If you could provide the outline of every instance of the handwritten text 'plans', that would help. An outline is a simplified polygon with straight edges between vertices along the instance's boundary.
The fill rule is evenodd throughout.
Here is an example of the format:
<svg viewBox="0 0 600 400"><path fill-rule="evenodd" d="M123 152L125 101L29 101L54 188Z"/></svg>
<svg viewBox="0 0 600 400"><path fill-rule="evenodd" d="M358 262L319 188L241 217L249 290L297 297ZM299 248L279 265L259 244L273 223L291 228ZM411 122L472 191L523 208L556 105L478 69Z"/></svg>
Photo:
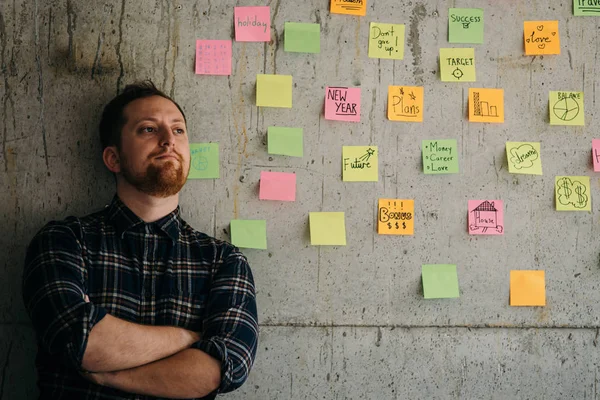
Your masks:
<svg viewBox="0 0 600 400"><path fill-rule="evenodd" d="M334 120L356 122L360 122L360 104L361 88L335 87L326 87L325 108L325 119L330 120Z"/></svg>
<svg viewBox="0 0 600 400"><path fill-rule="evenodd" d="M423 95L424 91L423 87L401 86L388 86L388 119L394 121L417 122L423 122L423 110L424 104Z"/></svg>

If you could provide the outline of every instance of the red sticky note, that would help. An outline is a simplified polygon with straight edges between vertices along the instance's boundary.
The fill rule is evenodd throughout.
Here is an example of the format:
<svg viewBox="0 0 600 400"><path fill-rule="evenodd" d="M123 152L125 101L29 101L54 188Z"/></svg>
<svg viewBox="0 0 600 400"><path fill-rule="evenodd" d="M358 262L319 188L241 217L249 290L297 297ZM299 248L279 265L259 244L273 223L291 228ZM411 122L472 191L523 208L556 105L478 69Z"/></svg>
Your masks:
<svg viewBox="0 0 600 400"><path fill-rule="evenodd" d="M600 139L593 139L592 142L592 153L594 169L595 172L600 172Z"/></svg>
<svg viewBox="0 0 600 400"><path fill-rule="evenodd" d="M296 173L291 173L273 172L261 171L260 183L259 200L295 201L296 193Z"/></svg>
<svg viewBox="0 0 600 400"><path fill-rule="evenodd" d="M196 66L195 70L196 74L211 75L231 75L232 55L232 40L196 40Z"/></svg>
<svg viewBox="0 0 600 400"><path fill-rule="evenodd" d="M504 213L502 200L468 200L468 229L470 234L475 235L502 235L504 231L503 213Z"/></svg>
<svg viewBox="0 0 600 400"><path fill-rule="evenodd" d="M360 112L361 90L360 88L337 87L326 87L325 108L325 119L330 120L335 120L356 122L360 122Z"/></svg>
<svg viewBox="0 0 600 400"><path fill-rule="evenodd" d="M269 42L271 39L270 6L257 6L255 7L234 7L235 40L243 42Z"/></svg>

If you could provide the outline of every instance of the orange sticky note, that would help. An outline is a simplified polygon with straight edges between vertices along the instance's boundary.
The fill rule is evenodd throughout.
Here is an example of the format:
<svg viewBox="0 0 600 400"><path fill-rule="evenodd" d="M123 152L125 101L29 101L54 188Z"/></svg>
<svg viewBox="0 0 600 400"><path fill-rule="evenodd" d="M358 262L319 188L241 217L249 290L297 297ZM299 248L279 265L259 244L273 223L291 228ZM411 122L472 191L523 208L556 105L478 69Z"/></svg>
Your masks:
<svg viewBox="0 0 600 400"><path fill-rule="evenodd" d="M503 89L491 89L469 88L469 121L474 122L504 123L504 93Z"/></svg>
<svg viewBox="0 0 600 400"><path fill-rule="evenodd" d="M353 15L362 16L366 15L367 0L362 0L358 1L354 0L331 0L330 7L330 12L332 13Z"/></svg>
<svg viewBox="0 0 600 400"><path fill-rule="evenodd" d="M398 199L379 199L378 210L378 234L395 235L414 235L414 200Z"/></svg>
<svg viewBox="0 0 600 400"><path fill-rule="evenodd" d="M558 21L524 21L524 27L525 55L537 55L560 54L560 42Z"/></svg>
<svg viewBox="0 0 600 400"><path fill-rule="evenodd" d="M546 306L545 280L545 270L514 270L510 272L510 306Z"/></svg>
<svg viewBox="0 0 600 400"><path fill-rule="evenodd" d="M423 87L401 86L388 86L388 119L394 121L423 122L423 95L424 91Z"/></svg>

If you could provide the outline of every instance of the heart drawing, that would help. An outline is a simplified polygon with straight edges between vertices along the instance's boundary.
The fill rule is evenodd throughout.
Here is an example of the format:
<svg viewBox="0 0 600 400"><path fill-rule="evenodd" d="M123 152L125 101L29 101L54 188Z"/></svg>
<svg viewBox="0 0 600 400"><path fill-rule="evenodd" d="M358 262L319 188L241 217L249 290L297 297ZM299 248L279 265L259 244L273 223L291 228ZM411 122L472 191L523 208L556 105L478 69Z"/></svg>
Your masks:
<svg viewBox="0 0 600 400"><path fill-rule="evenodd" d="M538 47L540 49L544 49L546 45L544 44L539 44Z"/></svg>
<svg viewBox="0 0 600 400"><path fill-rule="evenodd" d="M537 30L540 31L541 31L545 28L544 27L543 25L539 25L538 27L537 25Z"/></svg>

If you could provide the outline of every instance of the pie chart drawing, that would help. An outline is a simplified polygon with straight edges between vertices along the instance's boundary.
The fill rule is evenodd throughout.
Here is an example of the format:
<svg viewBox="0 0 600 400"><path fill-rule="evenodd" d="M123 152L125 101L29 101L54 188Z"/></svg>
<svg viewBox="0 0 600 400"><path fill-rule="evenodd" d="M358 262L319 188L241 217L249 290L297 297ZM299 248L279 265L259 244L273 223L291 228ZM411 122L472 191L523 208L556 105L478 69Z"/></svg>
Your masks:
<svg viewBox="0 0 600 400"><path fill-rule="evenodd" d="M201 156L196 158L195 158L192 163L194 168L197 170L203 171L207 169L208 165L208 161L207 158Z"/></svg>
<svg viewBox="0 0 600 400"><path fill-rule="evenodd" d="M578 103L575 99L571 98L564 98L555 103L553 110L554 113L557 118L564 121L570 121L576 118L580 111L580 107Z"/></svg>

